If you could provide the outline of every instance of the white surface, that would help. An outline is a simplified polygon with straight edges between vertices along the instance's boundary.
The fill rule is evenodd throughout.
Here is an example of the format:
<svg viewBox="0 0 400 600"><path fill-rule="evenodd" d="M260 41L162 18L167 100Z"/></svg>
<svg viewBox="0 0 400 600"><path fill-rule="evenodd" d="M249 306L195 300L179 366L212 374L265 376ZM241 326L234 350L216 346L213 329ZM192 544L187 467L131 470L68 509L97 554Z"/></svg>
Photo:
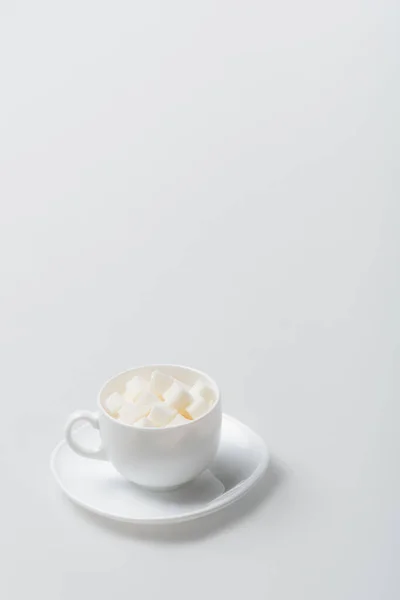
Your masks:
<svg viewBox="0 0 400 600"><path fill-rule="evenodd" d="M223 415L221 441L217 454L209 470L205 471L194 480L176 490L155 493L136 486L123 479L108 462L90 460L77 456L68 446L64 440L60 442L52 454L51 467L57 482L68 496L79 505L96 514L115 520L153 525L192 520L215 512L234 502L247 493L263 474L268 463L269 455L264 441L250 429L232 417ZM99 441L93 429L84 425L75 435L83 446L96 447Z"/></svg>
<svg viewBox="0 0 400 600"><path fill-rule="evenodd" d="M66 3L23 0L0 5L0 165L1 355L2 389L8 407L0 419L2 567L0 598L24 600L35 592L43 600L125 597L186 599L205 600L212 584L233 600L249 596L279 600L396 600L399 595L399 576L394 564L399 543L399 286L398 282L399 182L398 1L276 2L223 0L150 2L73 0ZM97 392L106 378L132 365L158 361L190 364L212 374L223 391L224 410L249 424L266 439L275 457L269 479L244 501L212 517L156 533L102 524L72 508L52 482L47 457L60 438L67 415L75 408L93 409ZM169 584L172 564L179 565L180 586ZM199 563L208 577L197 577Z"/></svg>

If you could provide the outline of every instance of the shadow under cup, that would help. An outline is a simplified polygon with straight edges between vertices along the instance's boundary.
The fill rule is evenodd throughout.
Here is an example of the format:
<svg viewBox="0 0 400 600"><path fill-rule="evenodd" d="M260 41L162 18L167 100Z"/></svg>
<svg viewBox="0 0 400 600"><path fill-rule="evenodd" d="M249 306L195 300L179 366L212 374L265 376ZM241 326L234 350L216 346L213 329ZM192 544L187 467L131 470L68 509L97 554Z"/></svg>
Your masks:
<svg viewBox="0 0 400 600"><path fill-rule="evenodd" d="M116 376L108 381L100 392L98 402L100 410L99 421L100 434L106 456L122 476L132 482L150 489L166 490L177 487L193 479L208 467L215 455L219 445L222 415L220 393L217 385L209 376L199 371L187 367L170 365L150 365L132 369ZM126 425L111 417L104 409L103 402L113 392L123 393L127 382L135 375L139 375L149 380L153 370L158 370L179 380L190 387L200 379L214 390L216 399L209 412L198 419L185 424L167 428L142 428Z"/></svg>

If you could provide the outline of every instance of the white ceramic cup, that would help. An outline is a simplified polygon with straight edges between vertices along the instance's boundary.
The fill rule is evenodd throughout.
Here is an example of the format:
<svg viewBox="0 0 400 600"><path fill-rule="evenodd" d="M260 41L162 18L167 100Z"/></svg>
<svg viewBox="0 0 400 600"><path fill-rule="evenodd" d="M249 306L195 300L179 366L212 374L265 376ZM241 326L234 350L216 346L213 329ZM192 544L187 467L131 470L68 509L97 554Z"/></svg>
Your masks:
<svg viewBox="0 0 400 600"><path fill-rule="evenodd" d="M208 467L215 455L219 444L222 418L220 392L217 385L208 375L191 368L172 365L151 365L131 369L112 378L101 389L97 401L99 412L79 411L72 414L67 423L65 433L67 443L77 453L83 457L110 461L119 473L130 481L150 489L170 489L181 485L193 479ZM103 407L104 400L113 392L124 393L126 383L136 374L149 380L152 370L159 370L191 386L200 378L214 390L216 399L210 411L198 419L170 428L142 428L127 425L111 417ZM87 422L100 431L101 442L98 449L83 448L74 437L73 427L76 422Z"/></svg>

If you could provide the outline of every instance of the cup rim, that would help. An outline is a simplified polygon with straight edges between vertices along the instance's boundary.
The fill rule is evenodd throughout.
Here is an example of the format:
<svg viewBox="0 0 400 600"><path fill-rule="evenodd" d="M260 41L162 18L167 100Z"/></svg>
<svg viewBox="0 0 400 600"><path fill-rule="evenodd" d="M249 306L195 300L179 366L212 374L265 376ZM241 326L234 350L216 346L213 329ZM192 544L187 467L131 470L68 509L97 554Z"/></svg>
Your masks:
<svg viewBox="0 0 400 600"><path fill-rule="evenodd" d="M220 404L221 393L219 387L213 378L206 373L195 368L184 365L174 364L166 364L147 364L135 366L120 372L114 375L104 382L97 396L97 404L103 415L113 423L122 427L132 429L143 432L164 431L173 431L183 427L188 427L193 426L201 421L213 412ZM157 427L141 428L121 422L109 415L102 404L101 399L101 395L105 387L112 381L127 373L137 370L137 369L150 368L154 370L165 368L179 368L194 372L201 377L203 377L211 382L215 388L216 392L216 399L210 410L200 417L192 420L187 423L180 424L170 428L166 427Z"/></svg>

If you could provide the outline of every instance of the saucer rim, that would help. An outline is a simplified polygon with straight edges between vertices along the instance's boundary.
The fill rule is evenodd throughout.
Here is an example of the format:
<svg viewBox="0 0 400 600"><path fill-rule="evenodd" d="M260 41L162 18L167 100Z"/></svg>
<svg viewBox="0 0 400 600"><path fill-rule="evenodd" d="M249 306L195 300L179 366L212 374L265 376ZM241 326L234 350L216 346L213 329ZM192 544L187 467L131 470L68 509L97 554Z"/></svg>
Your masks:
<svg viewBox="0 0 400 600"><path fill-rule="evenodd" d="M78 498L68 490L59 477L55 464L58 453L66 443L65 439L61 440L52 451L50 459L50 469L58 485L70 500L82 508L99 516L116 521L137 524L152 525L174 523L179 523L204 517L228 506L249 492L252 487L256 484L266 470L270 460L270 454L267 446L262 437L251 428L238 419L224 412L221 419L233 422L241 428L247 430L256 441L257 445L262 449L262 455L255 469L249 477L205 506L192 511L188 511L178 515L165 516L150 518L144 518L126 517L107 512L97 508L90 504L84 502ZM86 424L77 429L87 428L90 426Z"/></svg>

